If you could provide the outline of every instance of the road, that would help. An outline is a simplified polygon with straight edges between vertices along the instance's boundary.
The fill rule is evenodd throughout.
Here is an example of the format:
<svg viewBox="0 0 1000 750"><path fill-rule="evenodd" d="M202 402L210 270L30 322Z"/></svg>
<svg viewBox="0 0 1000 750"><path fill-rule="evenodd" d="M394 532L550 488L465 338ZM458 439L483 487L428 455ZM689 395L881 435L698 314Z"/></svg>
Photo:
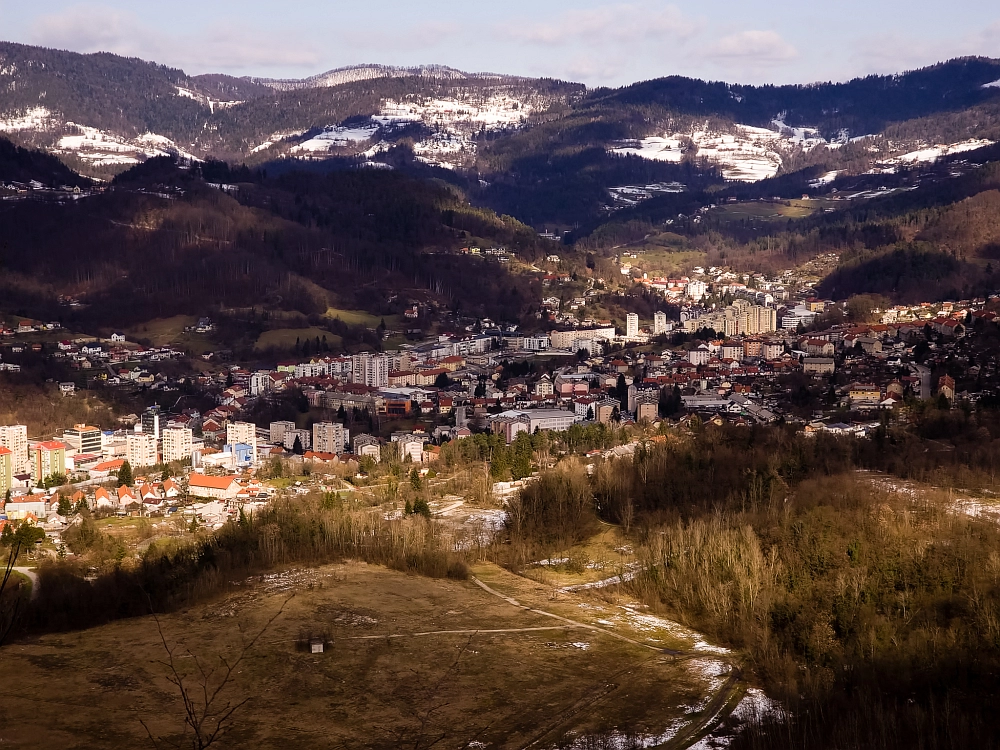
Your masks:
<svg viewBox="0 0 1000 750"><path fill-rule="evenodd" d="M915 375L919 378L920 384L920 399L929 399L931 396L931 370L925 366L912 363L911 367Z"/></svg>

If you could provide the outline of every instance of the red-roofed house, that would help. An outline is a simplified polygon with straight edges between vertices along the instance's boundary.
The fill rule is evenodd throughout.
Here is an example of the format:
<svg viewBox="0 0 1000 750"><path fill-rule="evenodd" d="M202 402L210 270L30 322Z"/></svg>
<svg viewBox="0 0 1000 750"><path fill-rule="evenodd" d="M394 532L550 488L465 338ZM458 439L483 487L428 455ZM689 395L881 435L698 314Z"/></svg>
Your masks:
<svg viewBox="0 0 1000 750"><path fill-rule="evenodd" d="M236 497L240 490L240 485L235 476L209 476L201 474L192 473L189 478L189 494L194 497L225 499L231 499Z"/></svg>

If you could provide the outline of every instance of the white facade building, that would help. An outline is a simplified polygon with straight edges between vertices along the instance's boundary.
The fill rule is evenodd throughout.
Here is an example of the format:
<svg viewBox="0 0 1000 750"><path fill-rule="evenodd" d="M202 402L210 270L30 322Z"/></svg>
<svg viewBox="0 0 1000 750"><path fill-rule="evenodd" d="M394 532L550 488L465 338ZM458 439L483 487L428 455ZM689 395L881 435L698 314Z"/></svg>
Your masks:
<svg viewBox="0 0 1000 750"><path fill-rule="evenodd" d="M349 431L340 423L322 422L313 424L312 433L312 450L321 453L343 453L349 441Z"/></svg>
<svg viewBox="0 0 1000 750"><path fill-rule="evenodd" d="M291 421L277 421L270 423L269 432L269 439L272 444L279 444L284 445L284 438L287 431L296 429L296 424Z"/></svg>
<svg viewBox="0 0 1000 750"><path fill-rule="evenodd" d="M133 469L153 466L159 463L157 453L157 439L154 434L142 432L131 432L126 435L126 459Z"/></svg>
<svg viewBox="0 0 1000 750"><path fill-rule="evenodd" d="M654 312L653 321L653 335L660 335L664 334L668 331L667 324L667 316L665 312L661 311Z"/></svg>
<svg viewBox="0 0 1000 750"><path fill-rule="evenodd" d="M164 463L175 461L183 461L191 458L193 450L193 434L191 428L165 428L162 432L162 459Z"/></svg>
<svg viewBox="0 0 1000 750"><path fill-rule="evenodd" d="M639 318L637 314L633 313L628 313L626 317L626 338L635 338L639 332Z"/></svg>
<svg viewBox="0 0 1000 750"><path fill-rule="evenodd" d="M27 430L26 425L0 426L0 447L5 447L11 451L12 471L14 475L27 473L29 461Z"/></svg>
<svg viewBox="0 0 1000 750"><path fill-rule="evenodd" d="M256 427L253 423L241 422L232 422L227 425L227 436L226 443L230 445L241 444L249 445L252 449L251 458L251 463L256 464L258 459L257 450L257 444Z"/></svg>
<svg viewBox="0 0 1000 750"><path fill-rule="evenodd" d="M362 353L352 356L352 369L351 378L352 382L372 387L388 387L389 358L383 354Z"/></svg>

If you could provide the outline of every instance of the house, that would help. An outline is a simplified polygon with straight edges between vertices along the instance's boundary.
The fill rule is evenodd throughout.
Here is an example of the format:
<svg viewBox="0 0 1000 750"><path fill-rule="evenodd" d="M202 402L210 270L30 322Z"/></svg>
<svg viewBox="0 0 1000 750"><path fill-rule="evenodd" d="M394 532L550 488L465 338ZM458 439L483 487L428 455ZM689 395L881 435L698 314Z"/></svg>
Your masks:
<svg viewBox="0 0 1000 750"><path fill-rule="evenodd" d="M221 499L227 500L235 498L240 490L240 485L235 476L209 476L202 474L192 473L189 478L189 494L194 497Z"/></svg>
<svg viewBox="0 0 1000 750"><path fill-rule="evenodd" d="M865 406L873 406L878 404L882 399L881 389L878 386L870 384L853 384L848 391L848 396L852 405Z"/></svg>
<svg viewBox="0 0 1000 750"><path fill-rule="evenodd" d="M120 509L124 509L133 504L138 502L135 492L132 488L122 485L117 490L117 504Z"/></svg>
<svg viewBox="0 0 1000 750"><path fill-rule="evenodd" d="M166 479L162 485L163 496L167 499L174 499L181 495L180 489L174 481L173 479Z"/></svg>
<svg viewBox="0 0 1000 750"><path fill-rule="evenodd" d="M88 473L91 479L104 479L113 476L117 476L124 463L125 459L117 459L99 463L89 470Z"/></svg>
<svg viewBox="0 0 1000 750"><path fill-rule="evenodd" d="M92 506L94 509L107 508L115 508L117 505L116 498L113 498L111 493L107 489L102 487L96 490Z"/></svg>
<svg viewBox="0 0 1000 750"><path fill-rule="evenodd" d="M833 374L835 370L835 360L830 357L806 357L803 361L803 371L808 374L822 375L827 374Z"/></svg>
<svg viewBox="0 0 1000 750"><path fill-rule="evenodd" d="M938 393L945 396L946 399L950 402L954 402L955 398L955 382L953 378L947 375L943 375L938 382Z"/></svg>

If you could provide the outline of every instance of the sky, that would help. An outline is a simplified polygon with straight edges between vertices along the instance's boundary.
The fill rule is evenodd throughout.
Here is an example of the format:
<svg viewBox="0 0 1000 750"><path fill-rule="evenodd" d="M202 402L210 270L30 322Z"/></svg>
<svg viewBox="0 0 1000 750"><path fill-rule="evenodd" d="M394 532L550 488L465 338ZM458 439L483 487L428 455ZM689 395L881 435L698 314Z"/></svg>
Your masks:
<svg viewBox="0 0 1000 750"><path fill-rule="evenodd" d="M673 74L743 83L806 83L904 71L962 55L1000 56L1000 4L995 0L918 1L908 0L838 0L834 2L735 0L625 0L505 0L498 2L439 0L382 0L368 3L333 0L299 0L295 3L255 0L105 0L101 2L0 0L0 39L85 52L105 51L152 60L198 74L211 72L296 79L342 66L364 63L399 65L442 64L473 72L491 72L557 78L610 87Z"/></svg>

